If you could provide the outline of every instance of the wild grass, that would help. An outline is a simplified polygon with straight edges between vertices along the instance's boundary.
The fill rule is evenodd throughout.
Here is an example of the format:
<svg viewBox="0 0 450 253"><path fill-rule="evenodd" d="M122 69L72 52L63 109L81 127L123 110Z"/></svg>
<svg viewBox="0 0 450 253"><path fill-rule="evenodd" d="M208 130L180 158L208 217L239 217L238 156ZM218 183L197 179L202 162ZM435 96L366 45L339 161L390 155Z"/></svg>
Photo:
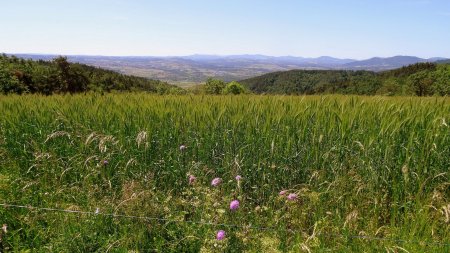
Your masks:
<svg viewBox="0 0 450 253"><path fill-rule="evenodd" d="M118 214L154 217L161 220L117 218L102 215L76 214L0 207L0 222L8 225L8 233L3 233L2 244L5 251L18 252L378 252L450 252L450 100L446 98L429 98L325 96L158 96L142 94L112 94L108 95L44 96L0 96L0 202L4 203L87 211ZM282 190L298 195L294 202L278 194ZM229 211L229 205L234 198L241 202L237 211ZM222 178L222 184L213 188L210 181L216 177ZM225 240L215 240L218 229L226 232ZM196 222L239 225L235 227L200 224ZM269 230L254 229L248 226L273 227ZM189 184L190 174L197 178L195 184ZM234 179L238 175L243 177L239 183ZM180 151L181 144L188 148Z"/></svg>

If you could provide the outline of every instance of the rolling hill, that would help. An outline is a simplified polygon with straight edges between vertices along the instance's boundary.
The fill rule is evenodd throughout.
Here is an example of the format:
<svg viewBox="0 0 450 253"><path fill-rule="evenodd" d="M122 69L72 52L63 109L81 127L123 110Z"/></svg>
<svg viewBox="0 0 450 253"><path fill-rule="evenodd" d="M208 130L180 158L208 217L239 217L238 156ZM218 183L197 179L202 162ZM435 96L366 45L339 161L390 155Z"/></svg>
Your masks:
<svg viewBox="0 0 450 253"><path fill-rule="evenodd" d="M361 70L295 70L276 72L239 81L245 86L254 93L265 94L321 94L332 93L349 94L372 95L378 94L387 95L416 95L420 96L437 95L450 95L450 65L423 62L396 69L380 72Z"/></svg>

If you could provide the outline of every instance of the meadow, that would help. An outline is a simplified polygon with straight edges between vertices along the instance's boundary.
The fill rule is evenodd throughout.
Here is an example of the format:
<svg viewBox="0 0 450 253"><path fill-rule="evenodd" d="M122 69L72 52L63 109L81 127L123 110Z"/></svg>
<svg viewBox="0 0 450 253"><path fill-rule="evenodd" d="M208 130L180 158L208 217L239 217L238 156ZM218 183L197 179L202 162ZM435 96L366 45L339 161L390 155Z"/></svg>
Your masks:
<svg viewBox="0 0 450 253"><path fill-rule="evenodd" d="M0 204L23 205L29 208L0 205L0 223L4 224L0 246L6 252L450 252L450 98L438 98L338 96L161 96L138 93L100 95L0 96Z"/></svg>

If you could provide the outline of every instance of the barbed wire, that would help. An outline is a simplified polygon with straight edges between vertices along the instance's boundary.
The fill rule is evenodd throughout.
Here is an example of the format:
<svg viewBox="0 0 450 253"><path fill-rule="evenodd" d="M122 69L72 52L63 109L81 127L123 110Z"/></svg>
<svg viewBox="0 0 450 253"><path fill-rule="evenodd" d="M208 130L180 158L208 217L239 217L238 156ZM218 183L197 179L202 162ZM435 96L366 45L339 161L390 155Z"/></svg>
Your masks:
<svg viewBox="0 0 450 253"><path fill-rule="evenodd" d="M239 228L266 231L277 231L294 232L296 230L276 227L251 226L253 225L244 226L233 224L217 223L202 221L197 221L181 220L157 217L142 216L118 214L114 213L106 213L100 212L100 208L96 208L96 211L85 211L65 209L42 207L38 207L27 205L23 205L0 203L0 206L6 208L17 208L31 210L36 210L54 212L58 212L74 214L78 214L108 216L108 217L134 219L149 220L178 223L185 223L211 226L235 228ZM437 245L438 246L450 246L450 243L431 241L409 240L373 236L359 235L349 235L339 234L323 233L319 232L315 236L349 238L370 240L387 241L402 243L416 243L425 246Z"/></svg>

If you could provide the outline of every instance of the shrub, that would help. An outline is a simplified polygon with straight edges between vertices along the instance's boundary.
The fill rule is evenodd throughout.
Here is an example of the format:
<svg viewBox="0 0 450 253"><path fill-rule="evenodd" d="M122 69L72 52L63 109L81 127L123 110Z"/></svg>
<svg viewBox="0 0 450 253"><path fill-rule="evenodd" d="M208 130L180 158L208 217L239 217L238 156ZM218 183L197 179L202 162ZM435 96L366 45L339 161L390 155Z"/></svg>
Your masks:
<svg viewBox="0 0 450 253"><path fill-rule="evenodd" d="M225 87L225 82L221 80L210 78L208 78L205 85L205 92L208 94L221 94L223 90Z"/></svg>
<svg viewBox="0 0 450 253"><path fill-rule="evenodd" d="M232 94L234 95L246 93L246 89L239 83L235 81L231 81L233 82L228 83L226 87L223 90L223 94Z"/></svg>

